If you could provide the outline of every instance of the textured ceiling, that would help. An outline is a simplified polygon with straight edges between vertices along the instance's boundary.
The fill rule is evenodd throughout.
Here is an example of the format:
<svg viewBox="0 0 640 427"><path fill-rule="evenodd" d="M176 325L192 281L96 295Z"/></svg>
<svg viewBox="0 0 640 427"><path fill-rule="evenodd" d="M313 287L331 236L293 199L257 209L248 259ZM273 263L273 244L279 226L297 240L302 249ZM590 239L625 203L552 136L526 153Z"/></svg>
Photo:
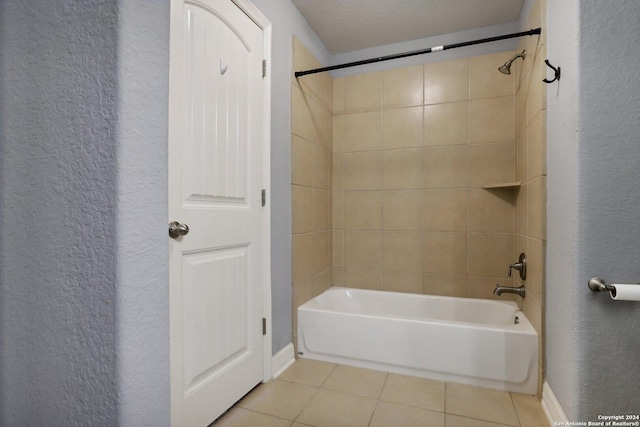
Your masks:
<svg viewBox="0 0 640 427"><path fill-rule="evenodd" d="M332 54L354 51L371 47L445 34L517 21L525 0L291 0Z"/></svg>

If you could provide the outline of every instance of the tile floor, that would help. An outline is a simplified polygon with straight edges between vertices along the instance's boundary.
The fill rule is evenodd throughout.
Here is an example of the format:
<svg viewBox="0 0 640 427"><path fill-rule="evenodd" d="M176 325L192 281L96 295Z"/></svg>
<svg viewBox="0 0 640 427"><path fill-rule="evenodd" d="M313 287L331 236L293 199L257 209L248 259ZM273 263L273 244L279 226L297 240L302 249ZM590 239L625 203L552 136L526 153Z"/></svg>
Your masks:
<svg viewBox="0 0 640 427"><path fill-rule="evenodd" d="M536 397L426 379L303 359L299 359L276 379L258 386L213 424L213 427L385 427L411 427L415 426L436 427L549 427L539 401Z"/></svg>

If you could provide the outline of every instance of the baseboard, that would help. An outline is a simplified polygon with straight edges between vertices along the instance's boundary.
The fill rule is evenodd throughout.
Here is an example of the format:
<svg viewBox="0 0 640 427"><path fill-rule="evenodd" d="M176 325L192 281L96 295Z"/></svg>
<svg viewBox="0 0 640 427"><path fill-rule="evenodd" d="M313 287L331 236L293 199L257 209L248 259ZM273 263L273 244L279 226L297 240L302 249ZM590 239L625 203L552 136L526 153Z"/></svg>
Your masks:
<svg viewBox="0 0 640 427"><path fill-rule="evenodd" d="M542 407L549 422L549 425L553 427L556 422L568 422L568 419L550 387L546 380L543 385L542 396Z"/></svg>
<svg viewBox="0 0 640 427"><path fill-rule="evenodd" d="M272 377L275 378L279 376L283 372L292 364L295 362L294 348L293 343L289 343L289 344L275 354L272 358Z"/></svg>

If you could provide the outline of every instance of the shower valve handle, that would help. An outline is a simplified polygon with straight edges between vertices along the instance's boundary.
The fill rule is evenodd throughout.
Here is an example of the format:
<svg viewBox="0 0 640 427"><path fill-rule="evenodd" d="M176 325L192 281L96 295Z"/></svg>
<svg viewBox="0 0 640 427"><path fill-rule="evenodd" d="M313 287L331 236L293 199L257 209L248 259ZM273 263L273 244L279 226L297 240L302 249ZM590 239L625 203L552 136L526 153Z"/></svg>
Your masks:
<svg viewBox="0 0 640 427"><path fill-rule="evenodd" d="M526 260L525 255L526 254L522 253L519 255L519 259L517 263L509 264L508 275L510 278L512 274L512 269L515 269L519 271L519 275L522 280L526 280Z"/></svg>

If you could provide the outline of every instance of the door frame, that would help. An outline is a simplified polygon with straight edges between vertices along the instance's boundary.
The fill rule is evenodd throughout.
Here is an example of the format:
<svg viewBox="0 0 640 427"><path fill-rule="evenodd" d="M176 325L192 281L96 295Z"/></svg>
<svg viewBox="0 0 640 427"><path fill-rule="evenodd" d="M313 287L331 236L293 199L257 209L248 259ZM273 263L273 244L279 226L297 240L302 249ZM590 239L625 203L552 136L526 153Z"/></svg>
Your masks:
<svg viewBox="0 0 640 427"><path fill-rule="evenodd" d="M270 228L271 224L270 203L272 197L270 185L271 147L271 56L272 24L258 8L248 0L230 0L241 10L263 31L263 57L265 61L263 83L263 160L263 187L267 195L263 213L263 263L262 267L263 277L263 316L266 320L266 332L263 336L263 382L268 382L272 377L272 315L271 292L271 237Z"/></svg>

